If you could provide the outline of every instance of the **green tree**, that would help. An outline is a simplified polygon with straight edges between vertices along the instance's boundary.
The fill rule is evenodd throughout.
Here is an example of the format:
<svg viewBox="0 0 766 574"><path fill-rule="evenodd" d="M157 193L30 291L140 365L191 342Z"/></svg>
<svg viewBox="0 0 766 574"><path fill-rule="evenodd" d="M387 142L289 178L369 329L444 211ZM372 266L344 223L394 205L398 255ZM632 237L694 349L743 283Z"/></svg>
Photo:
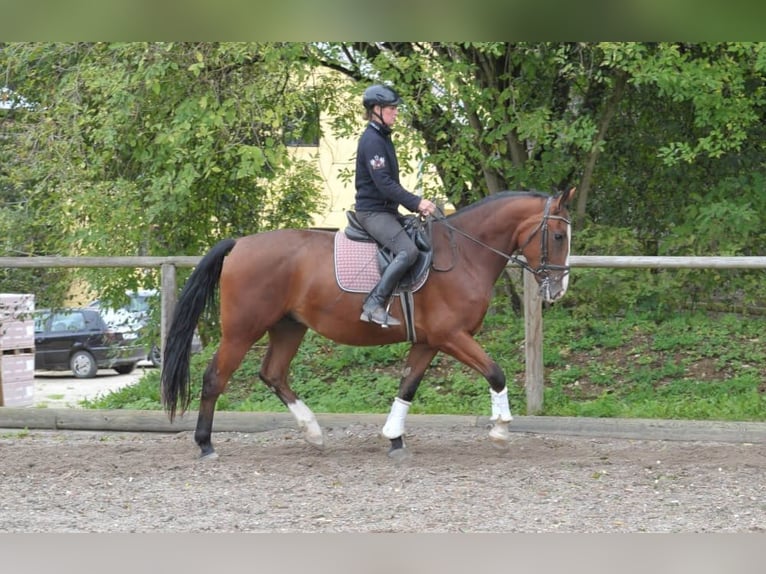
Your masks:
<svg viewBox="0 0 766 574"><path fill-rule="evenodd" d="M6 252L109 254L198 254L218 238L305 222L320 205L315 166L294 160L285 141L296 136L316 138L310 123L293 120L327 115L336 134L355 137L359 128L359 96L371 81L391 82L405 97L401 126L395 132L404 166L410 158L438 174L439 186L423 192L448 199L459 207L500 189L578 189L575 222L581 231L596 224L598 233L575 234L575 250L592 253L594 245L577 245L578 237L607 249L640 249L649 254L757 254L764 250L764 80L766 53L763 43L400 42L299 44L137 43L5 44L0 51L0 61L12 88L34 104L11 139L0 142L5 158L13 150L0 190L24 204L8 202L2 221L13 227L11 209L22 209L30 215L23 245L6 241ZM633 236L624 242L609 239L608 234Z"/></svg>
<svg viewBox="0 0 766 574"><path fill-rule="evenodd" d="M13 89L35 104L25 117L26 129L10 144L19 157L16 182L33 217L56 231L37 252L52 254L164 255L201 253L220 237L241 235L286 225L305 225L321 206L317 171L313 163L293 158L285 140L285 128L294 118L315 117L324 97L321 85L309 81L311 72L301 60L302 44L119 43L17 43L2 46L0 68L7 69ZM139 273L118 273L119 282L142 280ZM97 285L103 273L89 277Z"/></svg>
<svg viewBox="0 0 766 574"><path fill-rule="evenodd" d="M443 193L459 207L499 189L541 189L547 191L577 186L575 251L608 254L661 254L755 254L766 250L763 152L765 44L761 43L392 43L380 42L317 45L314 50L317 61L366 85L375 81L391 82L404 96L411 130L398 128L400 143L419 143L425 151L421 159L438 171L443 187L430 193ZM717 286L763 298L764 288L753 289L754 282L732 284L716 278L703 283L693 274L674 274L666 289L681 294L704 287L703 297L710 297ZM640 300L645 282L636 282L629 287ZM654 297L656 287L647 284L646 296ZM731 273L727 277L746 277L747 273ZM595 224L594 233L580 233ZM336 123L341 131L350 124Z"/></svg>
<svg viewBox="0 0 766 574"><path fill-rule="evenodd" d="M313 48L318 62L366 84L375 81L390 81L403 93L409 105L410 123L416 132L402 135L403 141L423 141L427 154L423 159L433 165L441 177L447 196L459 205L501 189L559 189L573 185L578 187L577 214L584 217L591 197L610 193L594 179L600 158L611 153L615 122L627 106L632 112L640 108L643 123L667 121L679 129L669 130L654 129L644 151L668 166L720 158L731 152L740 152L747 143L749 130L760 124L763 95L764 50L762 44L725 43L695 45L672 43L356 43L319 45ZM681 124L672 114L682 111ZM669 115L657 116L658 107Z"/></svg>

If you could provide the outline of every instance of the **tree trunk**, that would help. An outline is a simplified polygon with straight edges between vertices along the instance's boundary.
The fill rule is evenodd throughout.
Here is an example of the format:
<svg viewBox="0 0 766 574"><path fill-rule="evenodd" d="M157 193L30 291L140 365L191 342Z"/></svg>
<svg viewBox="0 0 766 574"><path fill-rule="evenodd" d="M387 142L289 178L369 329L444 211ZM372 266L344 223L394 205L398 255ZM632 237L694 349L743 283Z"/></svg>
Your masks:
<svg viewBox="0 0 766 574"><path fill-rule="evenodd" d="M614 116L627 84L628 76L626 72L618 70L615 77L615 84L611 95L607 101L598 125L598 131L591 150L586 159L585 167L577 191L576 216L576 225L581 226L585 214L588 196L596 164L601 148L601 143L604 139L610 123Z"/></svg>

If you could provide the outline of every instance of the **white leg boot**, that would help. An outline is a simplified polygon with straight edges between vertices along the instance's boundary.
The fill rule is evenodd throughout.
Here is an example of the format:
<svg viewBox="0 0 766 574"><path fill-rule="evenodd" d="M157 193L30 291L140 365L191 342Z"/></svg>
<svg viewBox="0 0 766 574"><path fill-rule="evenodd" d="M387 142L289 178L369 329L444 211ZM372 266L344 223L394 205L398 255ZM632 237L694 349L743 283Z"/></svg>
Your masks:
<svg viewBox="0 0 766 574"><path fill-rule="evenodd" d="M411 403L403 400L397 397L393 402L386 422L382 430L382 435L389 439L394 439L405 435L405 419Z"/></svg>
<svg viewBox="0 0 766 574"><path fill-rule="evenodd" d="M502 448L506 448L510 439L509 424L512 419L508 399L507 387L497 394L494 390L490 389L492 415L490 419L494 424L489 433L489 437L493 444Z"/></svg>
<svg viewBox="0 0 766 574"><path fill-rule="evenodd" d="M300 399L295 402L287 405L295 418L299 428L303 431L305 440L310 444L320 449L324 447L324 442L323 433L314 414Z"/></svg>

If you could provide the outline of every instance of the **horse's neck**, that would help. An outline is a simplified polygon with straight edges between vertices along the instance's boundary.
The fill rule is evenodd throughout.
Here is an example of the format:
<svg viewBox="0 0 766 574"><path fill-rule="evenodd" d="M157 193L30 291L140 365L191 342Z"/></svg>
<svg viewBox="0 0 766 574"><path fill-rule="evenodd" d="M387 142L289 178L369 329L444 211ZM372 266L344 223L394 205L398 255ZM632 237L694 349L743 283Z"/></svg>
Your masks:
<svg viewBox="0 0 766 574"><path fill-rule="evenodd" d="M519 205L520 199L497 200L489 203L472 217L467 219L463 225L466 231L486 244L506 253L516 248L515 239L519 226L528 218L529 214L515 206Z"/></svg>
<svg viewBox="0 0 766 574"><path fill-rule="evenodd" d="M524 220L505 206L498 203L498 205L488 204L487 209L479 210L460 218L455 218L451 224L463 233L450 232L454 235L449 241L458 241L461 246L460 255L469 266L479 269L494 281L499 276L516 246L514 241L517 227ZM450 231L445 230L445 235L449 235Z"/></svg>

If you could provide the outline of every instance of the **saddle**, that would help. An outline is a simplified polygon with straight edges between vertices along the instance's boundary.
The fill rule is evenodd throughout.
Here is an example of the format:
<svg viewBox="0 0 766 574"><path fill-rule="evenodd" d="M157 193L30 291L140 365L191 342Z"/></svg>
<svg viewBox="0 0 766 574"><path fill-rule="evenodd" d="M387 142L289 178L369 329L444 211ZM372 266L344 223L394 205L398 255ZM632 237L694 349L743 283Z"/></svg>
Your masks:
<svg viewBox="0 0 766 574"><path fill-rule="evenodd" d="M428 273L433 257L433 252L431 240L431 228L429 220L423 220L415 214L399 216L404 230L417 247L419 252L417 260L399 282L397 291L413 291L422 286ZM348 225L344 230L344 235L351 241L377 244L376 240L368 234L358 221L354 211L346 211ZM381 275L396 255L386 248L378 245L377 256L378 270Z"/></svg>

